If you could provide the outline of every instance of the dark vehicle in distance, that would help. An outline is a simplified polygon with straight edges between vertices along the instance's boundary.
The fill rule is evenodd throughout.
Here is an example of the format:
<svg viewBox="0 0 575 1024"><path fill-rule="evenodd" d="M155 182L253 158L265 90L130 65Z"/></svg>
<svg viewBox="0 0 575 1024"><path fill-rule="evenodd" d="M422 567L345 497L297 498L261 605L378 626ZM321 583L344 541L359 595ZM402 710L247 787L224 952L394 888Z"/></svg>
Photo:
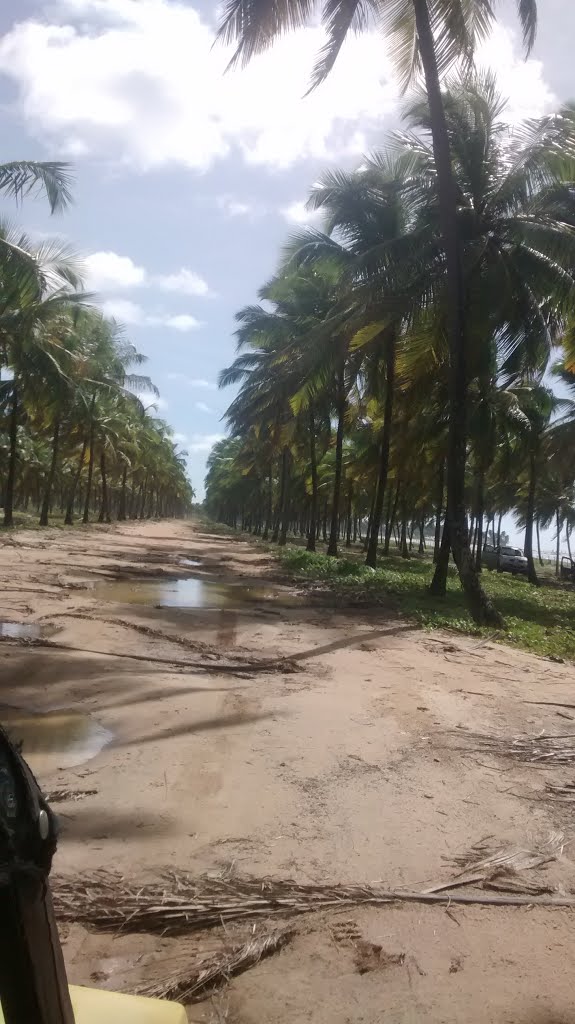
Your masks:
<svg viewBox="0 0 575 1024"><path fill-rule="evenodd" d="M575 583L575 562L568 556L563 556L561 560L560 573L560 578Z"/></svg>

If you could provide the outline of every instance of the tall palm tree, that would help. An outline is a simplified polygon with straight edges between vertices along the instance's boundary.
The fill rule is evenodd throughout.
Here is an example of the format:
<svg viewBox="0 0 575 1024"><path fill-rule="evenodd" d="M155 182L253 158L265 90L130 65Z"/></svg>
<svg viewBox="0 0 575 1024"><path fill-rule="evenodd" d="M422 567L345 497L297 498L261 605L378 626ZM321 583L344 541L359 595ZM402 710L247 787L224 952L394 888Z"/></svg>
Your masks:
<svg viewBox="0 0 575 1024"><path fill-rule="evenodd" d="M392 157L382 152L369 157L360 171L349 173L338 170L327 172L313 188L308 205L326 214L326 233L309 230L293 237L288 248L291 258L312 266L325 261L339 263L343 272L342 283L350 289L346 300L350 308L351 350L362 354L362 368L367 388L374 398L384 397L379 466L370 521L365 564L375 567L389 461L394 399L396 351L398 334L409 312L408 287L410 272L414 273L415 254L419 274L422 261L421 238L409 238L415 215L410 209L411 180L416 164L412 154L405 151Z"/></svg>
<svg viewBox="0 0 575 1024"><path fill-rule="evenodd" d="M472 561L468 538L465 499L467 388L465 295L457 218L457 198L440 79L460 56L470 59L475 41L487 33L493 20L493 8L488 0L325 0L320 6L327 40L315 68L311 88L318 86L331 71L348 32L361 30L374 20L390 40L390 51L405 86L423 73L429 104L433 150L438 182L439 220L444 252L448 294L447 323L450 355L449 368L450 425L448 463L448 509L450 540L462 583L473 614L477 620L499 624L501 620L481 589ZM309 0L226 0L219 35L226 42L238 42L233 62L246 63L257 53L269 47L278 36L308 23L318 5ZM533 45L537 16L536 0L516 0L527 50Z"/></svg>
<svg viewBox="0 0 575 1024"><path fill-rule="evenodd" d="M37 381L42 376L41 365L59 368L59 358L63 350L57 334L61 326L66 332L71 308L83 301L83 294L71 292L70 287L81 284L76 270L78 259L67 246L60 246L55 242L35 247L29 239L4 225L0 225L0 278L2 285L0 292L0 364L9 367L13 379L4 386L4 400L10 403L9 440L10 452L4 499L4 525L10 527L13 523L13 508L16 467L18 429L23 403L31 381ZM26 264L21 261L20 253L26 254Z"/></svg>
<svg viewBox="0 0 575 1024"><path fill-rule="evenodd" d="M466 389L475 377L485 387L498 361L503 374L536 373L546 366L552 345L572 300L575 235L572 226L572 164L555 160L555 152L541 144L546 124L522 127L512 136L499 117L504 106L491 75L465 77L453 83L443 98L457 194L457 222L466 300L466 329L465 340ZM400 136L403 143L419 156L425 187L422 210L426 223L439 205L440 182L436 175L436 189L428 187L435 173L431 111L425 97L415 102L406 115L413 131ZM449 550L445 544L431 590L444 594ZM460 434L466 442L471 404L466 399L466 415ZM446 316L449 308L449 283L446 279ZM460 499L465 504L464 490Z"/></svg>

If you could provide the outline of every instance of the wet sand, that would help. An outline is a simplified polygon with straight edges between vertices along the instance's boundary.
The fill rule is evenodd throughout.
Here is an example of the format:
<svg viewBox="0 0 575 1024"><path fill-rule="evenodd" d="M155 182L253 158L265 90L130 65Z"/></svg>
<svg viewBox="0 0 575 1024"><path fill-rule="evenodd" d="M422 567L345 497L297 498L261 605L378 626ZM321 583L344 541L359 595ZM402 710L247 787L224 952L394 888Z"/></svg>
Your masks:
<svg viewBox="0 0 575 1024"><path fill-rule="evenodd" d="M62 833L54 871L65 874L112 867L135 879L153 878L166 864L195 872L222 871L323 882L380 882L390 887L431 885L452 871L450 861L487 836L523 846L544 843L552 831L573 832L571 807L539 799L547 781L573 781L569 766L547 770L498 760L483 753L453 749L451 730L506 733L575 732L559 709L525 703L530 700L574 702L575 670L492 643L419 630L379 609L372 612L316 607L276 580L277 569L262 549L188 522L143 523L72 530L22 531L2 541L3 621L31 626L60 648L38 648L0 634L0 700L44 789L89 792L60 806ZM411 905L317 915L296 921L296 937L285 950L232 982L219 1005L208 1002L190 1007L189 1020L266 1024L376 1022L553 1022L575 1020L573 911L535 908L426 907ZM186 944L149 936L101 936L74 925L62 929L69 975L74 982L131 988L145 976L151 962L185 952ZM238 664L294 659L269 671L245 674ZM371 943L389 954L361 965L357 953ZM567 845L561 867L564 889L571 891L571 849ZM209 664L210 672L183 667L176 662Z"/></svg>

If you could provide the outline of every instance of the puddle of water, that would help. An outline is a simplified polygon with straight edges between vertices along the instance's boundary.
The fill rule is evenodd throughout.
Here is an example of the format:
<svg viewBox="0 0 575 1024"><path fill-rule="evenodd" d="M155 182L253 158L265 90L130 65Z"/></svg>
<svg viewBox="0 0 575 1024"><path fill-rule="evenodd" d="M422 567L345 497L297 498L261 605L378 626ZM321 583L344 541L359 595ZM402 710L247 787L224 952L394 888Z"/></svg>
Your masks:
<svg viewBox="0 0 575 1024"><path fill-rule="evenodd" d="M0 621L0 637L16 639L35 639L41 636L41 626L35 623L20 623L4 621Z"/></svg>
<svg viewBox="0 0 575 1024"><path fill-rule="evenodd" d="M116 581L95 584L94 596L103 600L121 603L140 604L154 607L179 608L184 609L234 607L247 603L270 602L277 604L296 604L300 601L295 595L281 594L269 587L261 586L244 586L211 582L201 579L192 577L176 580Z"/></svg>
<svg viewBox="0 0 575 1024"><path fill-rule="evenodd" d="M16 707L0 705L0 721L13 741L22 744L22 754L34 771L43 774L62 768L74 767L96 756L113 738L112 733L97 722L90 716L74 710L64 709L46 712L32 712Z"/></svg>

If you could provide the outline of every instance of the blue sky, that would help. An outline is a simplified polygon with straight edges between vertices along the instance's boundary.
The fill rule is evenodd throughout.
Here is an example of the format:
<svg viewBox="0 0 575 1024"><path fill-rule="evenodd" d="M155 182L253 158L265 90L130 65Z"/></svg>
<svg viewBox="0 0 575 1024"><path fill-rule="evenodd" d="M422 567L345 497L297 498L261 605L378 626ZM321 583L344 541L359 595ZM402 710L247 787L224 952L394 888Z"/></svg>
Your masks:
<svg viewBox="0 0 575 1024"><path fill-rule="evenodd" d="M0 110L3 158L63 158L72 161L76 179L74 208L63 216L50 219L41 201L2 211L31 231L66 235L86 256L87 287L97 291L105 308L125 323L128 335L149 358L148 369L161 391L159 414L169 421L189 456L190 474L200 497L208 448L226 429L221 419L232 393L216 390L217 372L234 358L233 312L255 299L258 287L272 274L279 249L289 231L307 221L303 206L307 191L322 169L331 164L354 165L397 124L401 103L381 38L373 31L350 40L328 82L307 99L303 97L315 53L322 43L322 31L316 25L285 39L245 70L223 75L229 54L221 47L212 48L217 11L213 3L163 0L3 0L0 16ZM540 5L541 28L534 54L524 63L511 7L501 4L501 21L482 50L481 60L497 69L502 92L510 96L509 120L542 113L575 94L571 68L575 15L561 0L545 0Z"/></svg>

